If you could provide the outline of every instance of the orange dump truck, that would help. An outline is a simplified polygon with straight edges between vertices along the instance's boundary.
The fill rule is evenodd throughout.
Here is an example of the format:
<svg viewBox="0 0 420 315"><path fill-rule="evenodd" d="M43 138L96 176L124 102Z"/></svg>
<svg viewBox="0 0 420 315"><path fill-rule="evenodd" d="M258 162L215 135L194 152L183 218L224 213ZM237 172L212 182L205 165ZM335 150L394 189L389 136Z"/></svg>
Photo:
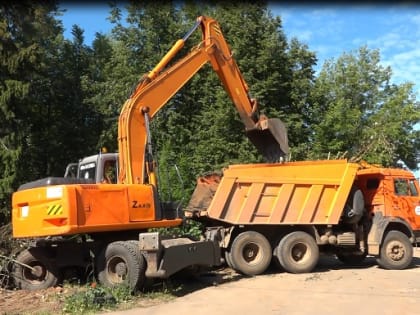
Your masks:
<svg viewBox="0 0 420 315"><path fill-rule="evenodd" d="M199 179L198 184L186 211L187 215L205 223L208 243L216 244L214 252L235 270L248 275L256 275L264 272L273 259L280 268L293 273L310 272L317 264L320 252L336 255L343 262L349 264L360 264L367 255L375 255L380 266L387 269L403 269L409 266L412 260L413 245L420 241L420 210L419 185L412 173L401 169L390 169L352 163L342 160L328 161L295 162L275 164L233 165L224 170L221 176L213 174ZM148 255L148 269L145 275L156 276L164 275L171 267L172 262L186 260L183 255L165 258L165 251L170 246L162 245L158 234L140 234L140 248L156 255ZM194 241L189 248L194 249Z"/></svg>

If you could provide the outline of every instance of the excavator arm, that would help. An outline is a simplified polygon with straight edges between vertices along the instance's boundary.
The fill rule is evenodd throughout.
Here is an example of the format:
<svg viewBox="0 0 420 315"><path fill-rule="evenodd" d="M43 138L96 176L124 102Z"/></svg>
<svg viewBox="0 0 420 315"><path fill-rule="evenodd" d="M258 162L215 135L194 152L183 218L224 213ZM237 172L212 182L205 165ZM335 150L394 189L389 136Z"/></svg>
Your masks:
<svg viewBox="0 0 420 315"><path fill-rule="evenodd" d="M124 104L119 120L118 138L119 144L119 183L136 184L148 183L156 185L153 169L154 162L150 156L150 145L149 122L154 116L203 66L209 62L219 77L223 85L233 102L245 127L246 134L268 162L276 162L287 156L288 150L287 133L284 124L278 119L271 119L259 114L256 100L251 99L248 94L248 87L240 71L224 38L219 25L216 21L208 17L200 16L193 28L185 35L183 39L179 39L155 67L155 68L143 77L128 100ZM200 26L202 33L202 41L187 55L169 68L165 69L168 64L183 47L187 38Z"/></svg>

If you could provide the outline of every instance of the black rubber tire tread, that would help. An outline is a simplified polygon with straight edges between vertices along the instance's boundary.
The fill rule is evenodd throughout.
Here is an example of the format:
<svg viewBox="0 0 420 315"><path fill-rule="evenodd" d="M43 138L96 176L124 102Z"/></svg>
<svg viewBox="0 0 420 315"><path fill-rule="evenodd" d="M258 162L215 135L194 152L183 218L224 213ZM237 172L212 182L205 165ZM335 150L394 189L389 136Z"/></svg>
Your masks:
<svg viewBox="0 0 420 315"><path fill-rule="evenodd" d="M306 232L300 231L295 231L284 236L280 241L278 245L275 249L277 255L275 255L278 259L280 264L285 271L292 273L307 273L312 271L317 264L319 259L319 249L314 238ZM293 253L294 247L299 244L303 245L305 250L304 257L304 261L296 261L293 257Z"/></svg>
<svg viewBox="0 0 420 315"><path fill-rule="evenodd" d="M231 254L230 252L226 250L225 253L225 258L226 264L227 264L229 268L234 269L235 269L235 268L232 262Z"/></svg>
<svg viewBox="0 0 420 315"><path fill-rule="evenodd" d="M96 265L99 283L107 287L113 287L121 285L126 285L133 291L143 286L145 282L145 262L144 258L141 254L137 244L133 241L117 241L108 244L101 252L96 259ZM112 279L112 273L109 273L109 265L110 259L120 259L127 269L127 273L125 279Z"/></svg>
<svg viewBox="0 0 420 315"><path fill-rule="evenodd" d="M413 257L413 246L408 237L403 233L399 231L389 231L386 235L380 249L380 253L377 259L379 266L385 269L394 270L400 270L405 269L411 265ZM387 254L387 247L391 242L395 242L394 244L398 244L402 247L403 255L401 259L396 260L391 257Z"/></svg>
<svg viewBox="0 0 420 315"><path fill-rule="evenodd" d="M145 287L146 282L146 278L145 274L147 266L145 258L141 252L139 246L139 241L135 240L131 240L127 242L130 244L131 250L133 250L134 251L136 256L139 263L140 271L139 276L136 287L139 291Z"/></svg>
<svg viewBox="0 0 420 315"><path fill-rule="evenodd" d="M343 263L346 265L351 266L359 266L363 264L367 255L366 253L347 253L341 252L343 253L336 253L336 257Z"/></svg>
<svg viewBox="0 0 420 315"><path fill-rule="evenodd" d="M48 248L33 247L25 250L18 255L16 259L17 263L13 263L13 268L12 275L16 286L21 289L33 291L36 290L46 289L50 287L54 287L59 282L60 278L59 270L49 259L47 254ZM42 275L35 280L36 276L32 274L31 270L23 265L23 264L33 267L37 266L43 269ZM33 279L29 278L33 275Z"/></svg>
<svg viewBox="0 0 420 315"><path fill-rule="evenodd" d="M365 209L365 203L364 196L361 190L354 187L352 187L348 200L346 202L346 207L352 211L353 215L354 216L348 217L348 211L346 211L346 213L344 217L345 222L348 223L353 224L358 222L362 217L366 210Z"/></svg>
<svg viewBox="0 0 420 315"><path fill-rule="evenodd" d="M271 262L272 256L272 249L270 244L264 235L254 231L247 231L239 234L234 240L231 246L230 253L230 257L233 268L237 271L245 275L253 276L261 274L266 271ZM247 261L245 259L243 253L250 244L258 249L257 256L257 260Z"/></svg>

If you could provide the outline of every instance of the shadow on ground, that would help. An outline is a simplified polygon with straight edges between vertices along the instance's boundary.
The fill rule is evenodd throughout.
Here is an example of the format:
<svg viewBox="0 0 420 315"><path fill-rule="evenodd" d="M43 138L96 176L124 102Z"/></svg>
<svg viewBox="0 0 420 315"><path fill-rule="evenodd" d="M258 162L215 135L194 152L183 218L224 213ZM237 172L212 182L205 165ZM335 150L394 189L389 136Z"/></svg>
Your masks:
<svg viewBox="0 0 420 315"><path fill-rule="evenodd" d="M223 267L219 269L192 269L184 270L163 281L156 281L148 285L145 291L149 292L166 290L176 297L181 297L200 290L213 286L218 286L227 283L235 282L245 278L253 278L248 276L240 274L227 267ZM320 273L343 269L356 269L381 268L377 265L375 257L368 256L363 262L358 265L347 265L338 260L335 256L322 255L317 266L312 273ZM280 270L273 262L265 273L265 275L272 275L286 272L284 270ZM412 269L420 267L420 257L413 257L412 265L408 268Z"/></svg>

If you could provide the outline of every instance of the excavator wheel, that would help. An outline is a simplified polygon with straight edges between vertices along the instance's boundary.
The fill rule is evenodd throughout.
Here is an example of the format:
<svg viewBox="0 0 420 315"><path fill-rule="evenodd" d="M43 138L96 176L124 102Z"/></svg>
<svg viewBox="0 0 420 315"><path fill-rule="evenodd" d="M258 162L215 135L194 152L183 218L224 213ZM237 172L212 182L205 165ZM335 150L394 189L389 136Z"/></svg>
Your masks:
<svg viewBox="0 0 420 315"><path fill-rule="evenodd" d="M142 288L145 282L145 276L146 262L139 250L137 241L118 241L109 244L105 247L96 259L96 266L98 274L98 279L101 284L107 287L124 286L128 286L133 291Z"/></svg>
<svg viewBox="0 0 420 315"><path fill-rule="evenodd" d="M54 264L48 257L48 251L46 248L34 247L23 251L18 256L13 266L13 273L12 271L13 278L17 287L24 290L37 290L44 289L55 286L59 280L59 271Z"/></svg>

